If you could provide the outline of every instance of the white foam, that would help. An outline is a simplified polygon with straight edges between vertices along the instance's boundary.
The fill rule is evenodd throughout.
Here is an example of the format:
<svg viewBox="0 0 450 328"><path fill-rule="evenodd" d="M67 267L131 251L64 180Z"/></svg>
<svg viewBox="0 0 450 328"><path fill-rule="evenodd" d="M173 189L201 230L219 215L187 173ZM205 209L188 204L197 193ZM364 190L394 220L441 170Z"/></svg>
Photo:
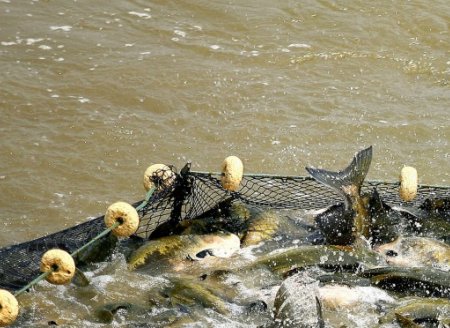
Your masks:
<svg viewBox="0 0 450 328"><path fill-rule="evenodd" d="M302 43L295 43L288 45L288 48L309 48L307 49L311 48L311 45Z"/></svg>
<svg viewBox="0 0 450 328"><path fill-rule="evenodd" d="M185 32L181 30L174 30L174 34L175 34L184 38L187 35L186 32Z"/></svg>
<svg viewBox="0 0 450 328"><path fill-rule="evenodd" d="M93 277L91 281L92 281L93 285L95 285L99 288L104 290L105 288L106 290L107 285L114 282L115 280L115 278L113 276L109 275L98 275L100 276Z"/></svg>
<svg viewBox="0 0 450 328"><path fill-rule="evenodd" d="M19 44L14 41L13 41L5 42L7 41L3 41L2 40L1 45L6 46L16 45Z"/></svg>
<svg viewBox="0 0 450 328"><path fill-rule="evenodd" d="M86 103L90 102L90 99L82 97L79 97L78 101L81 103Z"/></svg>
<svg viewBox="0 0 450 328"><path fill-rule="evenodd" d="M73 26L66 25L62 25L64 26L50 26L50 30L54 31L58 31L59 30L67 32L71 31L72 27Z"/></svg>
<svg viewBox="0 0 450 328"><path fill-rule="evenodd" d="M33 44L38 42L43 41L43 38L35 38L37 39L31 38L27 38L26 40L26 44L29 45L33 45Z"/></svg>
<svg viewBox="0 0 450 328"><path fill-rule="evenodd" d="M148 19L151 18L151 15L147 13L137 12L133 11L129 11L131 12L128 12L128 14L139 17L144 19Z"/></svg>

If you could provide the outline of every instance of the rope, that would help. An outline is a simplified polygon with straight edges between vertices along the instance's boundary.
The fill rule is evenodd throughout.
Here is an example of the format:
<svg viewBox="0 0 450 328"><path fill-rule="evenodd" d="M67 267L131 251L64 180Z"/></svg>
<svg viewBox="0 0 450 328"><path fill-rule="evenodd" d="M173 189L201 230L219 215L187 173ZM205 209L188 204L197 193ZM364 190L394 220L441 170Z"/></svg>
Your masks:
<svg viewBox="0 0 450 328"><path fill-rule="evenodd" d="M70 254L73 258L79 253L91 245L98 240L106 235L119 226L124 222L117 220L112 226L106 229L99 234L93 238L88 242ZM57 268L51 268L50 270L43 273L38 276L25 286L19 290L14 293L15 298L16 297L46 278L53 272L57 270ZM141 204L136 207L136 211L142 210L148 203L151 197L156 190L156 188L154 187L147 192L145 197Z"/></svg>
<svg viewBox="0 0 450 328"><path fill-rule="evenodd" d="M156 190L157 188L155 187L151 187L146 194L144 199L140 205L136 207L136 211L139 211L143 209L148 203L152 195Z"/></svg>
<svg viewBox="0 0 450 328"><path fill-rule="evenodd" d="M305 179L314 180L311 176L288 175L267 174L261 173L244 173L242 177L257 178L262 178L287 179L285 180L294 179ZM401 181L389 181L374 179L365 181L369 183L388 184L394 186L399 186ZM446 189L450 189L450 185L430 184L418 184L417 186L420 188L431 188ZM223 174L222 172L200 171L189 171L194 175L218 176L222 176Z"/></svg>
<svg viewBox="0 0 450 328"><path fill-rule="evenodd" d="M37 277L28 284L19 290L14 293L13 295L16 297L23 293L36 284L47 277L50 274L54 271L53 267L52 269L48 271L43 273Z"/></svg>
<svg viewBox="0 0 450 328"><path fill-rule="evenodd" d="M244 177L267 178L283 178L290 179L305 178L304 176L286 175L267 174L257 173L244 173L243 176ZM189 173L201 175L216 176L221 176L224 174L221 172L216 172L196 171L190 171Z"/></svg>
<svg viewBox="0 0 450 328"><path fill-rule="evenodd" d="M123 223L118 220L116 223L115 223L110 227L106 229L98 235L92 239L87 243L76 250L70 254L73 257L77 255L80 252L89 246L102 237L106 235L117 227Z"/></svg>

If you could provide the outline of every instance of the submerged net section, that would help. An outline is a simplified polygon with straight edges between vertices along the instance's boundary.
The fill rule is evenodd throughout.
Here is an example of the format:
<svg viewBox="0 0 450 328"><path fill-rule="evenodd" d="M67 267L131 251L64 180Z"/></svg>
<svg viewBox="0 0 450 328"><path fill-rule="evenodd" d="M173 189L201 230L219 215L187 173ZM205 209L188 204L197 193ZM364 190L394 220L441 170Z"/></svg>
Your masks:
<svg viewBox="0 0 450 328"><path fill-rule="evenodd" d="M235 193L223 189L220 183L220 173L211 173L191 172L189 163L176 176L174 183L164 189L155 192L144 206L143 200L132 205L139 208L140 224L135 236L146 239L151 237L153 232L164 223L175 224L181 220L192 219L210 213L219 208L221 204L237 201L264 208L311 210L320 209L342 201L341 196L333 190L322 185L310 177L292 176L245 175L239 188ZM48 249L57 248L72 252L81 247L105 229L102 215L96 218L71 228L28 242L0 249L0 287L11 290L16 290L22 287L39 274L39 266L41 257ZM369 192L375 187L385 202L391 205L419 206L425 199L435 197L450 197L450 188L433 186L419 186L418 195L412 202L404 203L398 195L399 183L372 181L366 181L363 187L363 192Z"/></svg>

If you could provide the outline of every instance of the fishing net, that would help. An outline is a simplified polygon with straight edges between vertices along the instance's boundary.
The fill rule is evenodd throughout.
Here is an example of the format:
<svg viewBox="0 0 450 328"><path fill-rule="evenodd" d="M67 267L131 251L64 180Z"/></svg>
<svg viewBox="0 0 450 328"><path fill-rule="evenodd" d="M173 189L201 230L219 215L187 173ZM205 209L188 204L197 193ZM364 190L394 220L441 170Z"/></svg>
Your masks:
<svg viewBox="0 0 450 328"><path fill-rule="evenodd" d="M222 204L229 204L237 201L263 208L284 209L314 210L323 208L342 201L341 196L331 189L324 186L309 177L293 176L245 175L238 190L233 192L222 188L219 173L203 173L190 171L190 164L187 164L176 176L175 182L164 188L160 188L147 200L139 201L132 206L139 208L140 224L135 236L140 238L147 239L151 237L153 232L163 224L175 224L181 220L193 219L215 211L220 208ZM39 263L44 252L52 248L58 248L71 252L75 251L101 232L105 230L103 215L89 221L62 231L31 241L0 249L0 287L11 290L17 290L24 286L39 274ZM404 203L399 196L399 183L372 181L365 181L362 192L368 192L376 188L384 201L390 205L420 206L426 199L437 197L450 198L450 188L434 186L419 185L417 197L411 202ZM164 185L164 181L160 181L160 185ZM176 171L172 166L171 170Z"/></svg>

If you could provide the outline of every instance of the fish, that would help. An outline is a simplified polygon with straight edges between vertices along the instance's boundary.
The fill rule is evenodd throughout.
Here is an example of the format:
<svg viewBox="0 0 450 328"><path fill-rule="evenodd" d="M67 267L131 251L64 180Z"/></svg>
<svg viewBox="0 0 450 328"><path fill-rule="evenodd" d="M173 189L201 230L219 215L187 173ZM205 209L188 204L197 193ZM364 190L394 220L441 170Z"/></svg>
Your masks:
<svg viewBox="0 0 450 328"><path fill-rule="evenodd" d="M421 328L421 326L420 325L415 323L414 320L410 319L410 318L399 313L395 313L395 316L397 321L401 328Z"/></svg>
<svg viewBox="0 0 450 328"><path fill-rule="evenodd" d="M280 219L275 212L271 211L263 211L248 220L248 224L246 230L242 239L242 247L245 247L258 244L263 241L267 240L271 238L275 235L278 230L280 223Z"/></svg>
<svg viewBox="0 0 450 328"><path fill-rule="evenodd" d="M383 201L376 188L372 188L372 192L369 196L367 205L371 222L371 242L372 246L391 242L398 238L404 229L404 216L399 212Z"/></svg>
<svg viewBox="0 0 450 328"><path fill-rule="evenodd" d="M402 206L395 206L392 208L402 214L406 219L407 226L411 232L422 235L443 240L449 240L450 222L450 197L438 197L436 196L425 199L424 202L418 206L420 207Z"/></svg>
<svg viewBox="0 0 450 328"><path fill-rule="evenodd" d="M334 283L323 285L319 285L318 293L319 297L327 323L327 327L375 327L380 317L380 312L383 313L385 308L396 304L396 300L385 291L373 286L351 286L338 284Z"/></svg>
<svg viewBox="0 0 450 328"><path fill-rule="evenodd" d="M358 306L367 305L374 307L380 302L391 303L395 303L395 300L384 290L371 286L350 286L335 284L328 284L330 285L321 286L319 289L320 300L324 308L335 311L344 310L355 308Z"/></svg>
<svg viewBox="0 0 450 328"><path fill-rule="evenodd" d="M450 246L447 244L434 239L416 236L405 237L407 236L402 236L390 243L388 243L375 247L374 250L384 256L387 263L392 266L411 267L425 267L429 266L450 271Z"/></svg>
<svg viewBox="0 0 450 328"><path fill-rule="evenodd" d="M421 209L429 212L433 212L438 215L445 217L448 220L450 220L450 196L445 197L445 196L441 197L431 197L426 199L420 206Z"/></svg>
<svg viewBox="0 0 450 328"><path fill-rule="evenodd" d="M361 195L361 187L369 170L372 158L372 146L360 151L356 154L348 167L341 171L335 172L310 167L306 167L307 172L318 182L335 190L343 197L344 202L337 204L331 206L321 213L316 216L316 223L321 231L324 235L326 243L340 245L348 245L361 240L367 241L371 236L371 224L369 214L363 198Z"/></svg>
<svg viewBox="0 0 450 328"><path fill-rule="evenodd" d="M413 298L408 300L403 304L399 305L379 320L381 324L393 322L395 319L402 328L423 327L415 322L435 322L439 323L439 327L445 327L444 322L448 322L450 315L450 300L441 298Z"/></svg>
<svg viewBox="0 0 450 328"><path fill-rule="evenodd" d="M171 279L171 286L168 287L165 293L169 297L171 305L181 305L189 307L197 306L199 305L203 307L212 309L222 314L229 314L231 310L229 305L223 294L225 294L215 286L213 288L203 283L184 277L177 278L173 277Z"/></svg>
<svg viewBox="0 0 450 328"><path fill-rule="evenodd" d="M280 228L281 224L281 220L275 211L269 210L262 210L255 208L250 208L239 202L234 202L227 209L222 212L223 215L216 217L204 217L185 221L180 223L182 230L181 234L189 234L193 235L214 233L218 231L225 232L229 232L237 235L241 240L241 246L244 247L255 245L272 238L276 235Z"/></svg>
<svg viewBox="0 0 450 328"><path fill-rule="evenodd" d="M364 268L372 268L385 263L379 254L367 248L359 248L347 246L323 245L306 245L302 246L298 246L277 250L262 256L246 266L241 267L241 270L252 269L263 266L267 267L273 272L283 276L288 276L296 272L301 271L309 267L317 266L337 271L341 271L345 270L352 271L360 270Z"/></svg>
<svg viewBox="0 0 450 328"><path fill-rule="evenodd" d="M194 235L209 234L217 232L229 232L238 235L239 239L243 237L248 225L248 219L253 216L256 209L247 207L246 205L240 202L234 202L229 201L219 203L216 209L208 211L200 216L190 219L182 220L174 225L173 221L168 227L158 230L158 234L152 234L151 238L153 239L170 235Z"/></svg>
<svg viewBox="0 0 450 328"><path fill-rule="evenodd" d="M103 323L112 323L118 311L122 311L128 314L132 313L135 314L142 315L148 312L149 310L148 308L127 302L118 302L114 303L108 303L99 307L95 309L94 313L98 320Z"/></svg>
<svg viewBox="0 0 450 328"><path fill-rule="evenodd" d="M274 300L274 322L268 327L306 327L310 328L315 327L328 327L355 326L355 317L363 314L365 323L374 323L378 320L379 309L382 304L395 304L396 300L387 293L387 292L372 286L350 286L332 284L330 285L322 285L316 277L317 271L307 269L285 279L278 290Z"/></svg>
<svg viewBox="0 0 450 328"><path fill-rule="evenodd" d="M322 308L317 298L319 285L319 282L310 276L308 272L301 272L284 280L277 292L274 301L274 320L268 327L273 328L290 327L309 328L323 327Z"/></svg>
<svg viewBox="0 0 450 328"><path fill-rule="evenodd" d="M176 235L168 236L149 241L132 253L128 261L128 268L131 270L141 269L149 266L156 265L158 260L166 259L175 264L184 261L198 261L202 260L206 257L211 256L223 258L227 258L231 256L240 249L240 238L234 234L223 232L218 232L214 234L196 235Z"/></svg>
<svg viewBox="0 0 450 328"><path fill-rule="evenodd" d="M387 290L395 291L405 295L411 295L427 297L433 297L450 298L450 272L429 267L402 267L385 266L385 267L370 268L356 274L364 278L369 278L371 285Z"/></svg>

